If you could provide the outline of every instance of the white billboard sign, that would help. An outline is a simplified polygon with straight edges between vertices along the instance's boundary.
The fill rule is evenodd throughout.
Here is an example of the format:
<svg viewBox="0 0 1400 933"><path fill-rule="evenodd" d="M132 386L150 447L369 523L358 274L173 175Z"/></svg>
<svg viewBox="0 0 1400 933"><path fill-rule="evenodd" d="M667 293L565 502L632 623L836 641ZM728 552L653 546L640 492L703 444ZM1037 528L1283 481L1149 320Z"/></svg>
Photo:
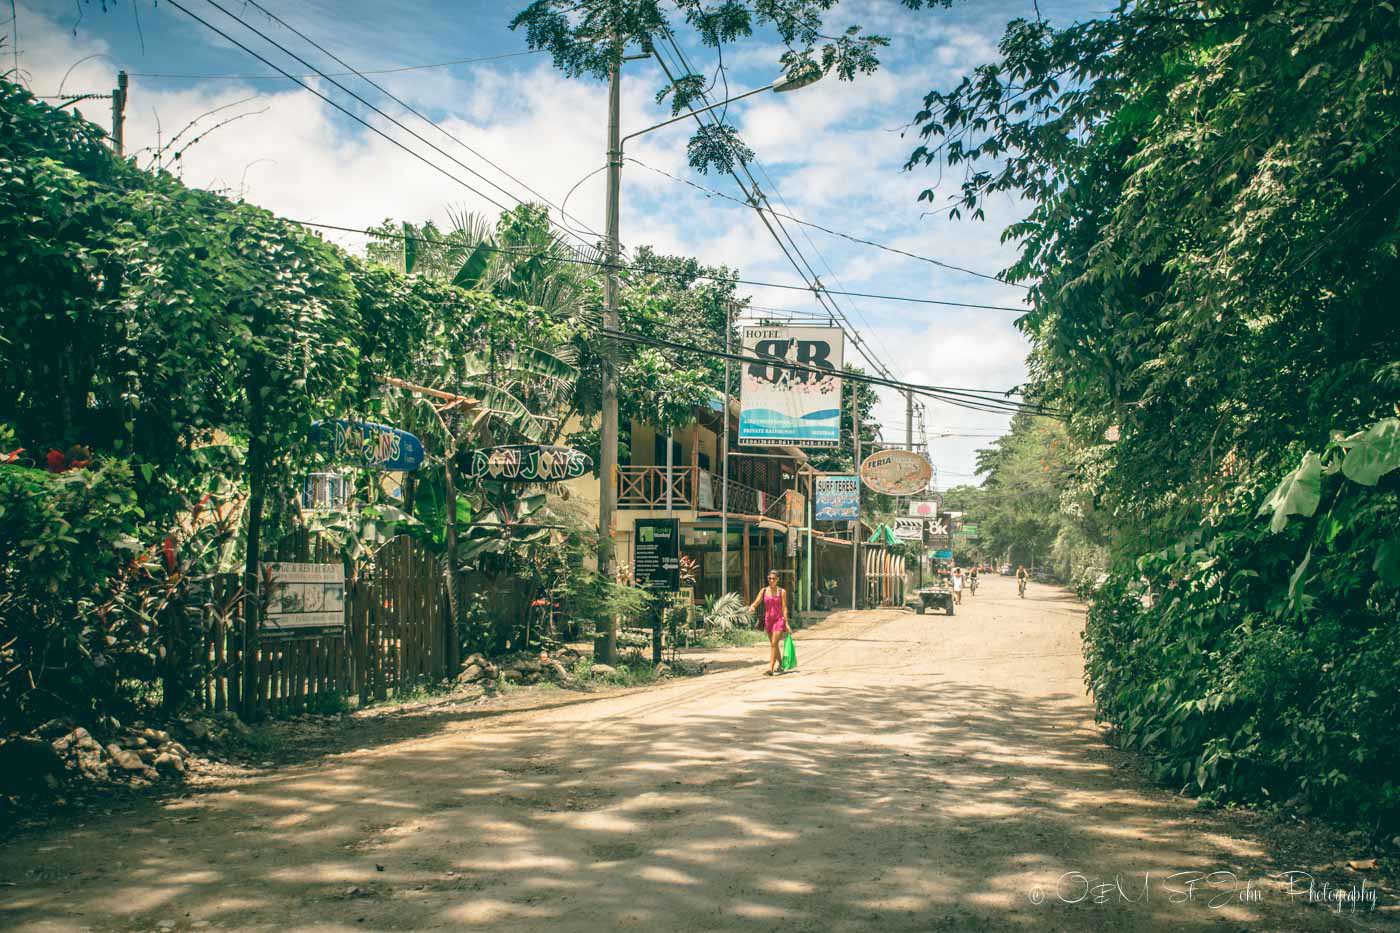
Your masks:
<svg viewBox="0 0 1400 933"><path fill-rule="evenodd" d="M739 443L761 445L789 445L807 447L834 447L839 445L841 418L841 371L843 366L844 334L840 328L771 326L744 327L742 333L744 356L801 365L804 369L790 369L758 362L745 363L742 368Z"/></svg>

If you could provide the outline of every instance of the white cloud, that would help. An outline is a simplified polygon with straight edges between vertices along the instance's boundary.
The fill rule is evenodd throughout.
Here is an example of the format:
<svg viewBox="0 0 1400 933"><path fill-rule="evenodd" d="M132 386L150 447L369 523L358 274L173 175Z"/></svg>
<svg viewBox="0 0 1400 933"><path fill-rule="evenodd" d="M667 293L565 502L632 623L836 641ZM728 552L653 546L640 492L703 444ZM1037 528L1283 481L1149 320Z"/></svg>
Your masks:
<svg viewBox="0 0 1400 933"><path fill-rule="evenodd" d="M912 116L928 88L994 56L998 31L942 16L908 14L877 2L838 13L893 37L883 71L848 83L829 79L793 94L757 96L735 104L730 115L797 217L970 268L993 272L1009 264L1015 251L997 240L1003 224L1020 216L1020 204L998 203L987 223L954 222L915 198L939 179L931 169L901 170L915 139L895 131ZM210 133L185 153L177 167L188 184L223 188L292 218L360 227L386 218L444 220L448 206L496 212L485 200L286 82L208 81L190 86L133 76L126 134L128 152L153 149L202 113L255 94L259 98L197 124L204 128L230 114L268 109ZM487 65L389 75L377 79L481 154L557 203L605 158L606 88L601 82L564 79L543 55ZM1003 389L1024 379L1025 340L1011 326L1015 314L837 298L893 372L914 382ZM745 279L797 283L797 273L754 213L629 163L623 169L622 240L738 268ZM1019 305L1015 290L788 224L788 230L829 287L994 304ZM20 7L23 60L36 93L54 93L70 65L87 55L102 56L73 67L66 90L105 90L111 86L123 20L91 11L75 35L67 9ZM348 60L372 68L474 55L448 53L435 35L430 49L419 47L441 10L422 0L378 16L372 26L325 0L312 0L296 10L296 25ZM693 177L686 164L687 123L631 140L626 153L658 168L735 196L738 188L727 176ZM167 7L143 8L148 38L160 33L209 51L220 73L236 62L250 75L268 70ZM624 133L669 116L655 101L657 70L640 61L623 82ZM771 80L781 49L762 38L725 55L735 92ZM385 103L384 108L441 149L517 195L531 195L435 129ZM569 201L569 212L597 231L603 227L604 174L599 172L579 185ZM976 433L1004 427L1007 418L932 405L928 424L974 428ZM935 440L934 459L944 469L970 473L973 452L985 439ZM399 129L385 131L503 204L508 198ZM473 15L493 31L481 54L519 49L524 41L507 30L504 8L499 16ZM757 305L811 309L814 301L800 293L755 287L750 290ZM898 394L884 391L879 412L891 440L903 439L903 403ZM81 108L97 123L107 123L105 100ZM951 175L938 186L940 194L957 190ZM340 101L345 97L319 81L316 86ZM755 168L766 191L775 187ZM353 246L356 236L331 236Z"/></svg>

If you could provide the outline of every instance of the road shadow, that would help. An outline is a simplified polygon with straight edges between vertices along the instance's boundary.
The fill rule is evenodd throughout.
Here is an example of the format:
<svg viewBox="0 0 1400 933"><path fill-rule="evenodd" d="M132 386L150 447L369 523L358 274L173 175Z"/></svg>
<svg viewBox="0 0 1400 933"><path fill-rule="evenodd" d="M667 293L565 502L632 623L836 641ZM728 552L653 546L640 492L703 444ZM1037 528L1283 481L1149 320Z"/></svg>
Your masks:
<svg viewBox="0 0 1400 933"><path fill-rule="evenodd" d="M121 865L95 858L57 884L39 858L0 855L3 878L25 880L0 903L0 927L45 921L150 928L166 917L227 927L321 923L329 928L666 929L1213 929L1251 921L1244 909L1175 902L1154 886L1142 900L1143 873L1234 868L1243 878L1256 875L1268 858L1205 832L1165 795L1142 793L1088 724L1082 695L1030 695L1013 688L932 678L918 691L895 681L836 689L820 680L740 708L724 705L729 683L658 693L653 700L602 720L557 722L548 717L382 753L362 753L257 779L232 794L167 805L159 814L71 834L70 845L120 831ZM1067 871L1099 883L1121 877L1123 891L1088 904L1077 880L1054 886ZM1294 929L1325 929L1328 915L1309 911ZM112 906L94 918L90 905L98 901Z"/></svg>

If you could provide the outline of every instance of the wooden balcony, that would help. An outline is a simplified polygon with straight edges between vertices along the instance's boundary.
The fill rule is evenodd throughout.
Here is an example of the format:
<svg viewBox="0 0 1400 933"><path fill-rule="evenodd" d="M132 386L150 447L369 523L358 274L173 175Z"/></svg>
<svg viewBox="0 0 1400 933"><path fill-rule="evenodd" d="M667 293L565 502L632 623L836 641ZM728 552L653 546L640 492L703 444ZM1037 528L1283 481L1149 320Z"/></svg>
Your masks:
<svg viewBox="0 0 1400 933"><path fill-rule="evenodd" d="M695 467L674 465L671 472L670 504L673 509L719 512L724 501L722 476ZM618 508L626 510L664 510L667 506L667 477L665 466L618 466ZM771 506L782 501L782 497L775 497L731 479L728 484L727 506L729 514L757 516L768 514Z"/></svg>

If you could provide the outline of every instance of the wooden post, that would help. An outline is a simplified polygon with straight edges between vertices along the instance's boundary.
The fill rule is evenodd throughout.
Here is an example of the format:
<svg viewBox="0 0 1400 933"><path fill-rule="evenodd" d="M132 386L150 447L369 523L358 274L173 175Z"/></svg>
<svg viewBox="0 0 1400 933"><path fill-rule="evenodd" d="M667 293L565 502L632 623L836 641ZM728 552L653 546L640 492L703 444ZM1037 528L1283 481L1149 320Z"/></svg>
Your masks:
<svg viewBox="0 0 1400 933"><path fill-rule="evenodd" d="M262 598L260 565L261 529L265 497L265 402L262 391L266 381L262 360L251 360L247 390L250 406L250 429L247 460L250 493L247 506L246 543L244 570L243 667L242 714L245 720L256 718L260 690L258 681L259 665L258 637Z"/></svg>
<svg viewBox="0 0 1400 933"><path fill-rule="evenodd" d="M446 676L455 677L457 673L459 601L458 586L458 565L457 500L453 459L456 446L444 464L445 476L447 519L446 526L446 589L448 601L448 615L446 636L449 668Z"/></svg>
<svg viewBox="0 0 1400 933"><path fill-rule="evenodd" d="M746 521L739 523L742 537L742 569L744 600L746 604L750 603L753 597L751 586L751 549L749 532L749 525Z"/></svg>

